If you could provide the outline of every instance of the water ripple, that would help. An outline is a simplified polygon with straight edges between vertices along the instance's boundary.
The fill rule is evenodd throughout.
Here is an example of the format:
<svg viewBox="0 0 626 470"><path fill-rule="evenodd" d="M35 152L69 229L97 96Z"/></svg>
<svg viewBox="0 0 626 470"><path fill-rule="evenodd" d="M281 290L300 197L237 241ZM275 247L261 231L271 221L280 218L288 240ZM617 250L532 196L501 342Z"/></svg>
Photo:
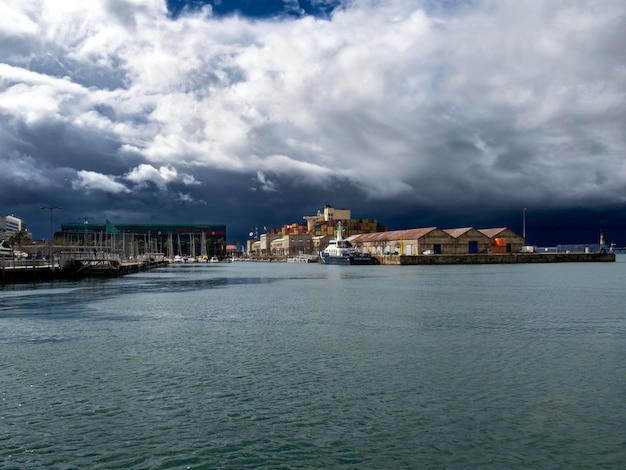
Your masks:
<svg viewBox="0 0 626 470"><path fill-rule="evenodd" d="M172 268L119 279L54 286L40 292L0 291L0 342L4 351L0 358L0 468L182 469L187 468L620 468L626 459L626 444L621 430L626 419L625 396L626 321L613 266L555 266L402 268L369 267L341 270L322 266L243 263L239 266Z"/></svg>

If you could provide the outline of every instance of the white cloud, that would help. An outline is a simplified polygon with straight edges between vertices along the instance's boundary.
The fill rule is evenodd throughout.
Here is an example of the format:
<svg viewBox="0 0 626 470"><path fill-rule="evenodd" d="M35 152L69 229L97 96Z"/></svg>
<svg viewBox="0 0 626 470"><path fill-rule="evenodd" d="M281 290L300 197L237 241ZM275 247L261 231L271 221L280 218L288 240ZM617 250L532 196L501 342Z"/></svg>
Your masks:
<svg viewBox="0 0 626 470"><path fill-rule="evenodd" d="M152 182L160 188L162 189L166 189L168 183L177 182L181 182L186 185L194 185L198 183L193 176L187 174L179 175L177 170L173 167L169 166L161 166L159 169L147 164L142 164L133 169L124 176L128 181L141 185L147 182Z"/></svg>
<svg viewBox="0 0 626 470"><path fill-rule="evenodd" d="M81 170L77 172L77 179L72 182L72 186L76 189L91 191L96 190L112 194L127 193L131 191L121 183L117 182L115 177L94 172Z"/></svg>
<svg viewBox="0 0 626 470"><path fill-rule="evenodd" d="M14 36L28 36L36 34L38 30L38 24L30 18L27 11L22 11L15 7L17 2L5 1L0 4L0 32L9 37Z"/></svg>
<svg viewBox="0 0 626 470"><path fill-rule="evenodd" d="M623 189L626 184L625 140L626 72L623 63L626 5L620 0L570 2L565 0L521 2L487 0L462 3L455 11L429 11L430 2L391 0L384 2L358 1L334 14L331 20L247 21L241 18L214 19L208 10L171 20L162 0L25 1L12 0L0 7L0 38L11 38L11 53L0 67L0 118L15 131L53 123L68 127L67 135L96 135L115 149L106 153L120 176L101 175L83 159L76 187L124 193L124 180L140 186L150 181L163 190L169 183L198 184L194 169L216 169L255 175L260 190L278 192L278 177L296 177L304 183L326 189L336 178L353 182L372 198L404 198L469 199L477 193L498 196L513 191L562 201L596 199L602 188ZM73 147L78 144L57 140L54 145Z"/></svg>
<svg viewBox="0 0 626 470"><path fill-rule="evenodd" d="M277 191L277 185L273 181L269 180L263 172L259 171L257 173L256 181L260 186L260 190L267 192L273 192Z"/></svg>
<svg viewBox="0 0 626 470"><path fill-rule="evenodd" d="M0 111L18 117L27 124L32 124L43 119L63 119L61 113L66 102L79 98L84 94L83 88L73 83L68 79L50 77L44 74L32 72L25 69L4 64L0 64Z"/></svg>

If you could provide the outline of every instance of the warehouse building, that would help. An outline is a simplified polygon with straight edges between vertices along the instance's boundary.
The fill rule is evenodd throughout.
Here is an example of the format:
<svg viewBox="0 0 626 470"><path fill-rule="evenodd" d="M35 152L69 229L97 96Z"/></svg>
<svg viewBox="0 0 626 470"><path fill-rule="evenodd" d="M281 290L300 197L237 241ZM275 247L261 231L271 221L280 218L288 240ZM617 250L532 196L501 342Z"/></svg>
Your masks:
<svg viewBox="0 0 626 470"><path fill-rule="evenodd" d="M467 254L511 252L518 252L524 244L524 239L507 228L487 229L462 228L441 230L435 227L361 234L348 237L350 241L364 251L376 256L397 254L411 256L427 254Z"/></svg>
<svg viewBox="0 0 626 470"><path fill-rule="evenodd" d="M494 253L513 253L520 252L525 244L525 239L508 228L503 227L499 228L479 229L478 231L487 236L491 240L492 244L490 248Z"/></svg>
<svg viewBox="0 0 626 470"><path fill-rule="evenodd" d="M447 233L435 227L401 230L382 232L361 234L348 237L351 243L359 247L365 252L367 252L375 256L396 254L405 255L416 255L424 253L443 254L452 254L454 251L454 239Z"/></svg>
<svg viewBox="0 0 626 470"><path fill-rule="evenodd" d="M454 254L475 254L487 252L493 244L492 240L488 236L477 230L471 227L467 228L445 229L444 232L450 235L454 240Z"/></svg>

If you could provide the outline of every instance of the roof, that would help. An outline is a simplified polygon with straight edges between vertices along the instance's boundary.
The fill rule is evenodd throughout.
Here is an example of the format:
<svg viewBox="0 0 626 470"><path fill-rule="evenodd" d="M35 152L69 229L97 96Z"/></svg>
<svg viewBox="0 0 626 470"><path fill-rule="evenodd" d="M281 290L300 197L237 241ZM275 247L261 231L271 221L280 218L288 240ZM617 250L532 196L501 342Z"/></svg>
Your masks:
<svg viewBox="0 0 626 470"><path fill-rule="evenodd" d="M348 238L351 242L360 243L391 241L405 239L418 239L437 229L436 227L429 227L427 228L409 229L403 230L367 233L355 235Z"/></svg>
<svg viewBox="0 0 626 470"><path fill-rule="evenodd" d="M464 227L466 228L445 229L443 231L453 237L453 238L457 238L466 233L472 230L472 227Z"/></svg>
<svg viewBox="0 0 626 470"><path fill-rule="evenodd" d="M509 230L509 229L505 227L501 227L499 228L478 229L478 231L482 233L490 238L493 238L499 235L503 232Z"/></svg>

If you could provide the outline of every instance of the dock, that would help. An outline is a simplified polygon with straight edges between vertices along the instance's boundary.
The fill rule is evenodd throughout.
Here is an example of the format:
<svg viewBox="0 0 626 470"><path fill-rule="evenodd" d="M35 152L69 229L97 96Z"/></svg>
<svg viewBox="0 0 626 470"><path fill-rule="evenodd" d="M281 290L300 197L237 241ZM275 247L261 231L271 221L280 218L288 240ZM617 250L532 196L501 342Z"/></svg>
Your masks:
<svg viewBox="0 0 626 470"><path fill-rule="evenodd" d="M11 284L46 281L65 280L93 277L117 277L149 270L168 265L167 261L163 259L144 259L123 261L110 258L94 258L92 259L66 259L59 263L52 265L48 263L43 264L35 262L29 263L22 263L0 260L0 284Z"/></svg>
<svg viewBox="0 0 626 470"><path fill-rule="evenodd" d="M410 256L408 255L385 255L377 257L380 263L384 265L448 265L471 264L503 264L556 263L583 262L615 262L617 256L612 252L599 252L595 253L517 253L495 254L438 254Z"/></svg>

